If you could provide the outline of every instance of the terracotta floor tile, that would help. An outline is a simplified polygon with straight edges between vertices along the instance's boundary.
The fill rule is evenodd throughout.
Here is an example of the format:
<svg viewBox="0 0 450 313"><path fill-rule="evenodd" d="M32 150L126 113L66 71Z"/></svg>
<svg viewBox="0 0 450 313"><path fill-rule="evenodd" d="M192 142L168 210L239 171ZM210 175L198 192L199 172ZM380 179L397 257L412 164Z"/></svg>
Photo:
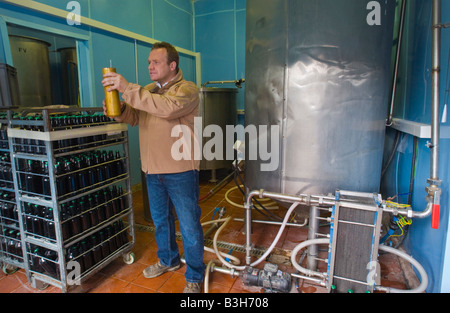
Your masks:
<svg viewBox="0 0 450 313"><path fill-rule="evenodd" d="M229 293L231 288L230 286L227 286L213 282L210 282L208 288L208 293Z"/></svg>
<svg viewBox="0 0 450 313"><path fill-rule="evenodd" d="M154 290L159 290L164 283L175 273L171 272L168 272L170 273L165 273L162 275L158 277L152 278L146 278L142 275L144 274L139 275L136 279L132 281L133 284L146 288Z"/></svg>
<svg viewBox="0 0 450 313"><path fill-rule="evenodd" d="M93 293L117 293L121 292L123 288L129 284L129 282L111 277L104 276L106 277L101 281L93 288L88 292Z"/></svg>
<svg viewBox="0 0 450 313"><path fill-rule="evenodd" d="M120 291L123 293L155 293L158 291L151 289L147 288L131 283L129 284Z"/></svg>
<svg viewBox="0 0 450 313"><path fill-rule="evenodd" d="M140 275L141 275L143 270L147 265L141 263L135 262L132 264L126 264L119 258L111 263L111 264L103 269L101 273L107 276L130 282L136 279Z"/></svg>
<svg viewBox="0 0 450 313"><path fill-rule="evenodd" d="M229 287L232 287L234 284L237 278L235 276L234 278L229 275L222 273L216 272L212 272L214 273L210 273L209 279L210 283L214 283L222 285ZM218 264L219 266L221 265L219 264Z"/></svg>
<svg viewBox="0 0 450 313"><path fill-rule="evenodd" d="M168 280L158 289L159 292L168 293L182 293L184 289L186 282L184 275L176 272L174 272L172 276L170 276Z"/></svg>
<svg viewBox="0 0 450 313"><path fill-rule="evenodd" d="M158 258L156 252L157 252L157 248L156 244L152 244L144 248L143 248L139 250L133 250L135 254L135 262L139 262L140 263L145 264L148 266L157 262Z"/></svg>
<svg viewBox="0 0 450 313"><path fill-rule="evenodd" d="M8 293L13 292L18 288L28 283L25 273L23 273L19 271L13 274L5 276L1 279L0 280L0 293Z"/></svg>
<svg viewBox="0 0 450 313"><path fill-rule="evenodd" d="M21 286L12 292L13 293L62 293L62 291L60 288L53 286L49 286L46 288L42 290L37 289L32 287L31 284L27 283L22 285Z"/></svg>

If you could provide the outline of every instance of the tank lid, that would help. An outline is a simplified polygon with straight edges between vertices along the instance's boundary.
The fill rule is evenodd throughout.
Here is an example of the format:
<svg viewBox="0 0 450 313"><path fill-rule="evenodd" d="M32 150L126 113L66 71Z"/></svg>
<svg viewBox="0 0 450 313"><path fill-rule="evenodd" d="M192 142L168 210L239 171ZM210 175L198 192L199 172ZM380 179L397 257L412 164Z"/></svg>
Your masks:
<svg viewBox="0 0 450 313"><path fill-rule="evenodd" d="M43 40L36 38L27 36L17 35L9 35L9 37L15 37L21 39L25 39L27 40L40 42L47 45L47 46L51 46L51 44Z"/></svg>
<svg viewBox="0 0 450 313"><path fill-rule="evenodd" d="M198 89L202 92L231 92L235 93L237 92L237 88L227 88L209 87L202 87Z"/></svg>

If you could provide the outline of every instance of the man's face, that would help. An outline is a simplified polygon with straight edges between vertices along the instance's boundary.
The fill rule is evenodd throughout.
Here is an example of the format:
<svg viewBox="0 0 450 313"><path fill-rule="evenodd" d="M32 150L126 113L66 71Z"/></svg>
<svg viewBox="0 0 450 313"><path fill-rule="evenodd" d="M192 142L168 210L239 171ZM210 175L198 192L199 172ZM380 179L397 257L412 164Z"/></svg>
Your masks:
<svg viewBox="0 0 450 313"><path fill-rule="evenodd" d="M162 85L176 75L175 70L176 66L176 62L172 62L168 65L168 58L166 49L162 48L158 48L151 51L149 55L148 62L149 66L148 67L150 77L153 81L158 82Z"/></svg>

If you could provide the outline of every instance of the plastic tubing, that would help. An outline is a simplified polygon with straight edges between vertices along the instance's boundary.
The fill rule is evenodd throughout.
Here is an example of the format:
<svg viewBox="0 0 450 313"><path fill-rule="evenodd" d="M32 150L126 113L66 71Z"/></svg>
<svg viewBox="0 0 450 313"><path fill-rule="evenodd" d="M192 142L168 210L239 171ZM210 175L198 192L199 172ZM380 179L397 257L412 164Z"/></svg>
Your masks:
<svg viewBox="0 0 450 313"><path fill-rule="evenodd" d="M219 252L220 254L221 255L225 257L230 259L230 260L234 261L234 264L239 265L241 263L239 259L236 257L229 254L223 252ZM210 252L215 253L217 252L213 249L205 246L204 249L204 250Z"/></svg>
<svg viewBox="0 0 450 313"><path fill-rule="evenodd" d="M234 261L236 265L238 265L240 264L240 260L234 256L231 255L223 252L217 251L208 247L204 246L204 250L210 252L218 254L216 253L218 253L223 256L230 259L230 260ZM220 219L208 221L201 223L202 226L223 222L227 221L227 218L224 218Z"/></svg>
<svg viewBox="0 0 450 313"><path fill-rule="evenodd" d="M375 289L378 290L384 291L388 293L421 293L425 291L428 285L428 277L426 272L419 262L407 254L399 250L385 245L382 245L378 248L383 251L397 255L399 257L404 259L410 263L416 268L420 275L421 281L420 285L416 288L408 290L404 290L387 287L379 286L375 286Z"/></svg>
<svg viewBox="0 0 450 313"><path fill-rule="evenodd" d="M209 291L209 278L212 266L213 267L215 266L214 261L211 260L207 265L205 272L204 285L204 293L208 293Z"/></svg>
<svg viewBox="0 0 450 313"><path fill-rule="evenodd" d="M311 276L315 276L323 278L327 276L327 273L310 270L303 267L298 264L296 260L296 257L299 251L311 245L325 244L329 244L330 240L326 238L322 238L318 239L313 239L304 241L296 246L293 250L291 256L291 262L294 267L300 272L306 275Z"/></svg>
<svg viewBox="0 0 450 313"><path fill-rule="evenodd" d="M259 259L249 265L252 267L255 266L262 262L272 251L275 246L278 242L284 230L291 213L299 204L299 202L294 202L291 206L287 212L281 225L276 237L269 248L266 251ZM220 233L226 226L231 220L231 217L227 217L226 220L216 232L213 241L214 250L217 256L222 263L229 268L233 268L237 270L244 270L247 266L236 266L229 263L224 260L220 254L217 247L217 239Z"/></svg>
<svg viewBox="0 0 450 313"><path fill-rule="evenodd" d="M421 284L416 288L408 290L398 289L388 287L378 286L373 287L376 290L383 291L389 293L421 293L425 291L428 285L428 277L426 272L419 262L407 254L397 249L388 246L380 245L379 250L394 254L402 258L411 263L418 271L420 275L421 279ZM297 263L296 258L299 251L311 245L322 244L329 244L329 239L311 239L313 240L308 240L301 243L294 248L291 255L291 262L296 269L302 273L309 276L317 276L323 278L327 276L327 273L314 271L304 268Z"/></svg>

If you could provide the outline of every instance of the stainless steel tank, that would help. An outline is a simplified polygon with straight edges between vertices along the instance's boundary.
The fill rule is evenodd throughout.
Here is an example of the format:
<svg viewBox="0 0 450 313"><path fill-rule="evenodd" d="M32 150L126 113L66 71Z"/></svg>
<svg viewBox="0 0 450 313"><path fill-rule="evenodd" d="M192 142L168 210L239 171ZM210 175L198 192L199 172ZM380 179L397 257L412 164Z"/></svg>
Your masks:
<svg viewBox="0 0 450 313"><path fill-rule="evenodd" d="M59 48L58 50L60 57L60 62L62 78L63 88L63 94L64 104L69 105L78 105L79 103L78 63L77 55L77 51L75 47Z"/></svg>
<svg viewBox="0 0 450 313"><path fill-rule="evenodd" d="M236 88L201 87L200 90L200 98L199 115L202 121L202 133L208 125L215 125L219 126L222 132L222 148L223 153L221 158L214 158L209 161L204 153L200 164L200 170L213 170L231 167L232 160L227 160L226 155L226 125L235 125L237 116L236 100L237 92ZM213 137L208 137L202 136L202 147L205 148L205 144L220 134L212 134ZM209 147L207 145L205 149L209 151Z"/></svg>
<svg viewBox="0 0 450 313"><path fill-rule="evenodd" d="M34 38L22 36L10 35L9 38L14 66L17 70L18 81L20 93L21 105L29 107L39 107L48 105L52 105L52 98L50 70L49 53L48 48L50 44L44 41Z"/></svg>
<svg viewBox="0 0 450 313"><path fill-rule="evenodd" d="M246 144L246 159L245 182L248 189L262 189L289 194L307 193L320 194L334 193L336 189L370 192L378 192L381 171L387 107L389 100L391 58L395 1L329 0L247 0L246 39L246 74L245 115L246 129L250 125L275 125L279 127L279 144L276 148L279 153L279 165L274 171L263 171L261 165L268 162L260 159L253 160L249 159L249 145ZM263 139L260 132L258 143Z"/></svg>

